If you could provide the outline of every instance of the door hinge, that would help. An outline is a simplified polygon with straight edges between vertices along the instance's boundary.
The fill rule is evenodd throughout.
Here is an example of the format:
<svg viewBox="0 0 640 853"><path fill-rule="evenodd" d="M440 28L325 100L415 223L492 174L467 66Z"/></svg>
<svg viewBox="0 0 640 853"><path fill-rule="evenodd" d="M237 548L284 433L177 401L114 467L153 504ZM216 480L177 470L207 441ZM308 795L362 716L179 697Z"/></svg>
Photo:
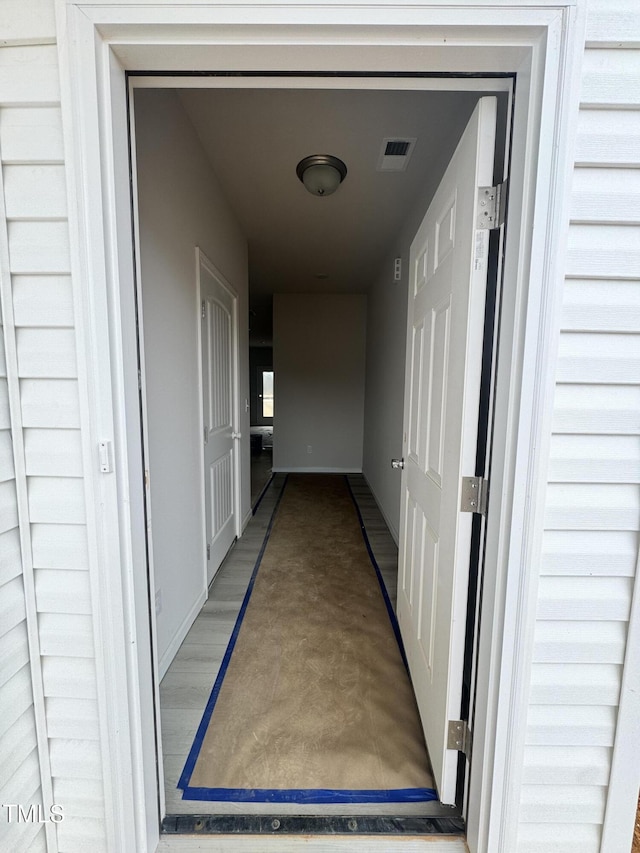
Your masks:
<svg viewBox="0 0 640 853"><path fill-rule="evenodd" d="M203 320L206 319L206 302L202 300L201 307L201 315Z"/></svg>
<svg viewBox="0 0 640 853"><path fill-rule="evenodd" d="M469 759L471 758L472 736L467 721L458 720L448 721L448 733L447 748L462 752Z"/></svg>
<svg viewBox="0 0 640 853"><path fill-rule="evenodd" d="M504 224L505 214L506 182L492 187L480 187L478 190L478 196L476 224L476 228L481 229L494 229L499 227Z"/></svg>
<svg viewBox="0 0 640 853"><path fill-rule="evenodd" d="M211 554L211 545L209 544L207 544L207 560L210 560Z"/></svg>
<svg viewBox="0 0 640 853"><path fill-rule="evenodd" d="M464 512L478 513L486 516L488 492L488 481L480 477L462 477L461 501L460 510Z"/></svg>

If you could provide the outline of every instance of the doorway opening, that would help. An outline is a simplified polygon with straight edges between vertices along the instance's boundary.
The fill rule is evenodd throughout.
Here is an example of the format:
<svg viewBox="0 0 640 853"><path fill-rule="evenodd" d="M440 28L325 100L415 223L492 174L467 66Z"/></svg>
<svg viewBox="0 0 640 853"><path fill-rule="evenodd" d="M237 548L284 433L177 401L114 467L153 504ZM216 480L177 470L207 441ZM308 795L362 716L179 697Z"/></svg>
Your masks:
<svg viewBox="0 0 640 853"><path fill-rule="evenodd" d="M153 486L163 465L154 460L166 459L167 442L154 424L168 424L160 409L155 418L148 410L156 405L191 415L195 422L178 424L191 438L180 446L192 465L200 451L199 407L190 403L178 409L168 387L168 371L163 371L163 393L155 393L153 376L159 370L153 340L170 357L172 332L166 332L169 319L173 330L179 327L180 294L161 284L162 276L148 273L168 264L157 253L163 210L170 199L185 239L202 248L211 238L203 223L215 221L226 248L222 253L207 247L207 255L238 292L238 313L245 311L250 320L246 338L238 329L238 374L246 373L244 396L239 376L238 410L226 425L237 435L239 465L232 485L234 505L238 508L235 528L239 546L245 542L254 494L248 487L248 459L254 446L254 435L263 435L262 454L265 450L264 433L253 431L271 427L273 470L280 475L288 471L363 474L390 532L389 541L401 538L399 482L388 479L390 456L402 452L402 403L404 388L395 388L395 404L385 411L380 397L390 386L384 375L385 365L401 365L405 382L406 304L411 272L394 282L387 263L390 258L411 267L410 245L470 116L481 95L493 91L489 81L466 92L462 80L459 91L430 91L422 78L418 91L396 90L336 91L320 89L302 93L306 100L321 102L335 123L321 124L329 130L338 128L364 159L363 142L371 132L367 125L359 138L345 118L336 118L341 109L346 115L392 116L394 121L405 120L398 133L379 130L375 140L368 140L371 149L389 141L389 135L413 139L412 160L417 170L375 169L374 179L404 178L403 190L390 198L389 191L367 195L366 179L362 196L353 201L347 244L360 243L349 256L344 245L331 243L330 227L312 210L304 231L293 234L290 227L279 224L289 244L288 281L275 261L282 255L269 233L257 236L249 212L261 207L252 196L259 184L240 174L251 157L241 158L239 167L232 164L240 146L255 137L246 123L261 122L261 110L282 119L272 119L276 131L273 150L282 149L286 113L295 114L299 125L306 125L292 104L300 100L300 91L247 89L230 91L223 88L172 91L147 87L134 94L134 103L139 244L138 248L142 339L143 390L147 412L145 429L153 562L150 580L155 608L155 641L159 676L165 674L207 598L207 589L213 577L213 595L224 601L224 579L216 592L215 567L206 559L206 583L202 579L202 539L196 527L208 518L206 509L193 498L204 479L201 463L197 479L191 473L191 489L183 506L193 525L191 530L162 526L163 501L174 517L179 489ZM323 309L334 317L346 315L335 308L339 304L347 305L350 299L360 303L361 358L357 372L358 386L342 387L345 371L335 365L323 375L339 381L343 404L340 417L332 416L320 415L332 398L326 383L306 389L311 399L302 404L299 376L296 392L287 398L286 382L292 371L286 360L280 364L277 358L290 346L299 354L299 324L284 321L288 317L300 318L306 309L317 320ZM176 197L189 207L189 193L197 193L197 179L172 175L159 190L158 178L163 160L186 163L182 151L200 146L200 161L208 161L226 210L193 208L193 228L174 206ZM164 535L179 543L188 538L193 548L194 583L189 600L185 599L182 611L172 614L173 624L167 627L167 604L173 608L177 599L158 583L158 578L176 578L175 564L160 565L169 552L154 537ZM273 345L272 365L260 365L255 371L257 422L251 424L251 324L261 305L265 317L273 316L275 300L275 318L270 341L263 331L260 340ZM510 113L510 79L506 77L493 84L500 93L498 137L502 139L493 168L494 175L504 173L506 132ZM353 326L335 337L319 334L332 353L310 352L312 364L326 365L340 340L349 348L357 336ZM465 781L461 771L452 808L438 804L418 814L463 816ZM471 602L465 680L471 685L475 660L476 601ZM484 378L487 398L491 393L494 314L485 325L489 330L487 367ZM197 375L174 364L173 379L183 390L189 382L197 389ZM172 440L174 477L184 485L186 467ZM182 346L194 337L193 317L189 318L178 338ZM163 145L158 123L166 122L167 113L174 118ZM356 400L356 415L350 423L343 414ZM177 680L189 691L189 672L185 669ZM248 264L243 258L243 231L248 233ZM385 315L397 321L392 335L385 327ZM431 138L421 161L419 141ZM341 353L341 365L353 367L353 359ZM386 458L372 462L385 446L391 450ZM173 711L187 710L167 707L165 716L169 728ZM268 508L269 489L262 488L257 497L264 493L264 510ZM277 500L278 480L271 482L272 501ZM237 124L237 137L229 135L234 119ZM184 569L179 576L182 590L186 588ZM285 198L279 200L283 212L290 208ZM501 246L494 240L492 249L496 258ZM479 454L485 467L487 447ZM200 802L193 815L205 812ZM308 231L313 243L304 246ZM223 214L230 210L234 215L228 220ZM277 389L278 403L274 402L273 388ZM440 101L439 113L434 108L435 101ZM234 579L236 586L248 583ZM172 298L177 311L171 313ZM359 170L353 166L350 177ZM308 264L303 275L301 264ZM188 161L192 167L198 158ZM494 264L497 282L498 264Z"/></svg>
<svg viewBox="0 0 640 853"><path fill-rule="evenodd" d="M251 507L255 510L273 474L273 429L275 404L272 336L268 334L267 338L257 338L259 345L250 344L249 351L250 391L251 478ZM250 308L249 313L249 335L252 336L252 326L257 320L257 312Z"/></svg>
<svg viewBox="0 0 640 853"><path fill-rule="evenodd" d="M495 394L494 447L487 527L481 642L478 655L476 719L468 803L468 843L471 850L496 849L515 832L522 749L519 723L525 710L531 621L531 587L537 566L539 510L546 485L544 437L552 412L545 392L552 378L557 283L561 274L571 147L572 112L565 107L576 95L583 17L576 7L457 7L434 9L427 3L412 8L364 4L355 11L311 3L302 8L251 3L245 10L209 6L193 7L186 18L176 3L169 7L92 6L90 12L74 1L59 18L61 54L69 64L61 82L74 119L70 127L70 185L78 227L70 230L78 306L91 332L77 342L88 367L82 380L87 398L87 460L101 441L113 441L114 473L92 479L88 529L100 642L96 646L97 679L104 710L101 738L105 786L113 800L114 833L125 847L154 850L158 844L159 815L164 812L156 776L157 748L150 725L156 704L150 635L154 620L143 570L148 543L140 469L143 451L140 423L134 273L128 139L127 74L156 75L152 86L175 85L166 75L185 71L205 78L220 71L228 88L265 85L270 75L285 77L289 86L302 74L321 74L332 87L341 86L334 69L343 68L359 81L374 77L376 89L421 75L426 66L445 80L463 72L469 87L478 75L517 74L517 96L514 114L509 216L500 327L500 360ZM393 850L405 842L387 838L383 844ZM293 847L296 840L283 838L279 846ZM162 840L160 847L173 850L173 842ZM462 852L463 840L449 846Z"/></svg>

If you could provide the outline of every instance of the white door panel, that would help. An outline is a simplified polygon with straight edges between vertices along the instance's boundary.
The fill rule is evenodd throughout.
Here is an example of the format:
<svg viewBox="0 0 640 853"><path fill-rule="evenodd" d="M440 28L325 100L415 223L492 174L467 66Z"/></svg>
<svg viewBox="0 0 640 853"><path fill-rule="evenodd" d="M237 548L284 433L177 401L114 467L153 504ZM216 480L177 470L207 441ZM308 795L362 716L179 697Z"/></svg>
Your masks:
<svg viewBox="0 0 640 853"><path fill-rule="evenodd" d="M402 475L398 617L440 798L443 803L455 803L458 752L447 749L448 720L460 717L472 515L459 512L461 477L474 474L481 375L481 357L487 266L488 232L476 230L477 187L492 184L495 137L496 99L481 98L411 246L404 429L405 466Z"/></svg>
<svg viewBox="0 0 640 853"><path fill-rule="evenodd" d="M236 416L235 393L236 380L235 373L236 310L235 297L217 277L203 255L199 252L199 265L202 329L201 343L202 349L203 432L204 450L205 519L206 541L208 551L207 582L210 582L236 536L235 499L235 466L236 441L233 437Z"/></svg>

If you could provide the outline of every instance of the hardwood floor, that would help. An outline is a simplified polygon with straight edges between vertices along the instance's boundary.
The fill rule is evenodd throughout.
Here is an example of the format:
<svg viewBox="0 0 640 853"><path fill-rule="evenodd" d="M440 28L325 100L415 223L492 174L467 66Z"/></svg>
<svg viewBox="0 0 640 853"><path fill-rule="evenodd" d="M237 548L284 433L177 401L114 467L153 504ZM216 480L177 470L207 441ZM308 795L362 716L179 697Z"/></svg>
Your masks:
<svg viewBox="0 0 640 853"><path fill-rule="evenodd" d="M450 814L450 810L437 803L411 804L394 804L386 808L380 804L304 806L297 804L237 804L182 800L182 793L176 786L184 765L231 635L272 514L286 476L277 473L241 539L234 545L213 581L208 599L194 623L160 685L160 695L166 814L218 814L222 813L303 814L418 814L423 815ZM358 504L371 546L387 588L390 599L395 607L397 568L397 547L362 475L350 475L349 480L355 498Z"/></svg>

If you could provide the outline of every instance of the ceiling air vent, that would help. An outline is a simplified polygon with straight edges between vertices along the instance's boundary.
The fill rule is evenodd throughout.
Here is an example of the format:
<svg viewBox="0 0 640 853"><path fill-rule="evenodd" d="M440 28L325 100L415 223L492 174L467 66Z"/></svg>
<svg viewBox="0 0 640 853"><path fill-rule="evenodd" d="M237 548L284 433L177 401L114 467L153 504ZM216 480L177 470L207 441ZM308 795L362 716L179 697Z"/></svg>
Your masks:
<svg viewBox="0 0 640 853"><path fill-rule="evenodd" d="M385 149L384 156L400 156L405 157L410 147L410 142L406 141L394 140L392 141L387 141Z"/></svg>
<svg viewBox="0 0 640 853"><path fill-rule="evenodd" d="M376 169L379 171L405 171L417 140L416 138L386 138L383 139L380 153Z"/></svg>

